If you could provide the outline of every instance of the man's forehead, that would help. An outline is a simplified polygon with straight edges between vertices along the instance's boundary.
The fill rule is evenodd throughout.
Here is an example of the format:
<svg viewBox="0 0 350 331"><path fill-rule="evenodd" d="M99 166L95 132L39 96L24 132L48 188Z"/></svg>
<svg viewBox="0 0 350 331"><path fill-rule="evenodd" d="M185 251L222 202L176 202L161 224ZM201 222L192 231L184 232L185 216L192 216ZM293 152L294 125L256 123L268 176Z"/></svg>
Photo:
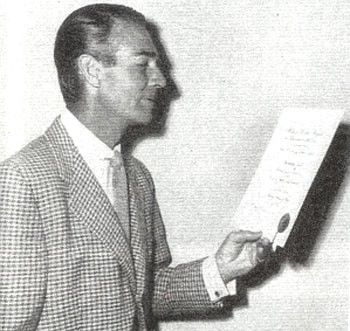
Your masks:
<svg viewBox="0 0 350 331"><path fill-rule="evenodd" d="M149 33L145 27L134 23L124 22L116 22L113 27L110 34L110 42L116 45L116 51L123 49L129 49L129 51L132 55L139 56L143 55L145 56L154 57L158 55L158 53L155 47L151 37Z"/></svg>

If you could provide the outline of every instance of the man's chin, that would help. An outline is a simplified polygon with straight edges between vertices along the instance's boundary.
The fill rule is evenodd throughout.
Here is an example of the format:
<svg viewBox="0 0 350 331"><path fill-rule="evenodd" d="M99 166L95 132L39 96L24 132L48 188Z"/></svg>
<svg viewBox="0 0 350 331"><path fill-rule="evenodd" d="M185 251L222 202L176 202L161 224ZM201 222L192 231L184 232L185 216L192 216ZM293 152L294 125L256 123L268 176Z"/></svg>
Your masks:
<svg viewBox="0 0 350 331"><path fill-rule="evenodd" d="M136 126L146 126L150 125L152 121L153 115L151 110L144 110L142 114L134 121L133 125Z"/></svg>

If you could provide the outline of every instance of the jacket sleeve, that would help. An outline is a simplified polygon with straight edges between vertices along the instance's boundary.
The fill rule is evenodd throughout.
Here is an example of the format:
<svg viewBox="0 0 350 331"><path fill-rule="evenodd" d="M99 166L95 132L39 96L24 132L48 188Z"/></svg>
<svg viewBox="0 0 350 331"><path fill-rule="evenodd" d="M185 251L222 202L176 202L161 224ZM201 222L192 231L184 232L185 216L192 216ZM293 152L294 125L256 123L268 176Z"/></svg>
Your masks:
<svg viewBox="0 0 350 331"><path fill-rule="evenodd" d="M204 283L202 272L203 259L170 267L171 257L166 238L164 227L156 200L155 199L154 216L154 220L157 230L155 233L156 236L154 270L154 287L152 309L155 316L159 318L163 318L171 316L179 317L180 316L186 316L201 315L223 309L222 302L214 303L211 301Z"/></svg>
<svg viewBox="0 0 350 331"><path fill-rule="evenodd" d="M165 230L158 204L156 199L153 181L150 174L147 169L143 166L143 170L152 191L152 225L154 242L153 245L153 288L152 311L155 316L159 318L163 318L171 316L196 315L223 309L222 302L214 303L211 301L204 283L202 272L203 259L179 265L175 267L170 267L171 259L170 251L167 243Z"/></svg>
<svg viewBox="0 0 350 331"><path fill-rule="evenodd" d="M47 265L45 243L40 219L31 189L19 172L13 167L1 165L0 170L0 330L13 331L27 331L36 330L40 317L45 298L45 293L47 274Z"/></svg>

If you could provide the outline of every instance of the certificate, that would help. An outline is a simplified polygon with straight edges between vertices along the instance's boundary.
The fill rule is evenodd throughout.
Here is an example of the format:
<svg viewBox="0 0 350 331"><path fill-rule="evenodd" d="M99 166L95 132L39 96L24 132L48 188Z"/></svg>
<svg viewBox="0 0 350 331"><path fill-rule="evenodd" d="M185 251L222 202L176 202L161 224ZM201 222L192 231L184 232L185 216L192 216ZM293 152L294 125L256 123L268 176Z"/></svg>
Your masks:
<svg viewBox="0 0 350 331"><path fill-rule="evenodd" d="M271 240L275 238L273 245L274 250L277 246L283 247L286 242L301 208L304 200L314 179L336 131L344 112L344 110L295 108L288 108L283 111L260 163L235 213L233 220L233 227L237 228L257 230L263 231L263 235ZM282 217L283 224L279 224Z"/></svg>

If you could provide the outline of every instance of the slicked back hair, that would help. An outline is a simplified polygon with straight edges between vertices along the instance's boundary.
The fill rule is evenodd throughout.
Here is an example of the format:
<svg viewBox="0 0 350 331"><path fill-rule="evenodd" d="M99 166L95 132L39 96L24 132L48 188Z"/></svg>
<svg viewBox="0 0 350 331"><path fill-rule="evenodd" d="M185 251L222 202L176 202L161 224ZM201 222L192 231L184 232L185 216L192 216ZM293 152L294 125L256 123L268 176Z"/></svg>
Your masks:
<svg viewBox="0 0 350 331"><path fill-rule="evenodd" d="M116 63L115 55L110 48L108 44L111 30L117 20L121 21L134 23L143 26L147 25L145 17L140 13L131 8L125 6L113 4L95 4L83 7L71 13L63 22L57 33L54 51L54 58L58 76L61 91L66 104L68 106L73 104L80 100L83 89L82 81L78 72L77 61L78 57L83 54L90 54L100 61L106 66L114 66Z"/></svg>

